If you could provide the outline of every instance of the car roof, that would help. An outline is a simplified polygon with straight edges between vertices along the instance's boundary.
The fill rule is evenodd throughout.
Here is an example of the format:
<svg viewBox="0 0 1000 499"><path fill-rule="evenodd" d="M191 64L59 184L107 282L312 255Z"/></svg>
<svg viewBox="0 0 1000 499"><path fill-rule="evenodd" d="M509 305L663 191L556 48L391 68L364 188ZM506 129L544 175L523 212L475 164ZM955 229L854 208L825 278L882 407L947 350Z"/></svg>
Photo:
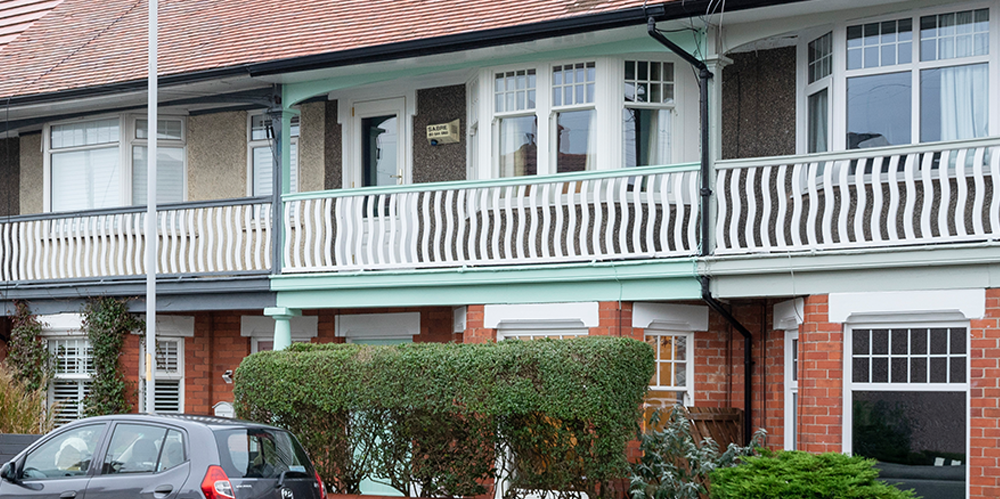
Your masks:
<svg viewBox="0 0 1000 499"><path fill-rule="evenodd" d="M264 428L281 431L287 430L269 425L249 421L211 416L182 414L118 414L116 415L96 416L75 421L68 426L76 426L89 423L111 421L140 422L156 422L172 424L187 427L201 426L216 430L231 428Z"/></svg>

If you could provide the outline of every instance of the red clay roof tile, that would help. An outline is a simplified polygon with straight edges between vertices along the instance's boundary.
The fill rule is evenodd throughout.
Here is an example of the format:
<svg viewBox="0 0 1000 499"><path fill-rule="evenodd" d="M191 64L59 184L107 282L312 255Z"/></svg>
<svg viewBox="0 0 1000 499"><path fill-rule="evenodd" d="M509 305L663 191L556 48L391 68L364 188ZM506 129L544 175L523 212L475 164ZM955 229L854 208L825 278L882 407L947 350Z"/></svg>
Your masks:
<svg viewBox="0 0 1000 499"><path fill-rule="evenodd" d="M325 0L159 0L159 74L172 75L299 57L520 25L642 6L645 0L527 0L509 1L475 0ZM28 95L99 86L143 79L146 74L147 1L143 0L54 0L46 1L0 0L0 9L9 4L59 4L0 51L0 97Z"/></svg>

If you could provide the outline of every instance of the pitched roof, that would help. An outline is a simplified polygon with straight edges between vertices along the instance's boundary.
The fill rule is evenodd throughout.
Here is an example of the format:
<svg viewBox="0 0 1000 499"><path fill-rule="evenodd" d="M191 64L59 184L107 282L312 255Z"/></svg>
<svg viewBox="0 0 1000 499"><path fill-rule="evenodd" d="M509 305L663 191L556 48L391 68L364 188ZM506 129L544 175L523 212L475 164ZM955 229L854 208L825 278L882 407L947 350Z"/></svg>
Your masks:
<svg viewBox="0 0 1000 499"><path fill-rule="evenodd" d="M41 18L63 1L61 0L0 0L0 50L15 39L36 21Z"/></svg>
<svg viewBox="0 0 1000 499"><path fill-rule="evenodd" d="M473 32L512 27L659 4L665 0L521 0L515 1L463 0L159 0L159 73L163 76L238 67L248 64L333 53L400 42L422 40ZM142 80L146 77L147 4L145 0L57 0L58 5L0 51L0 68L6 68L0 80L0 97L32 95Z"/></svg>

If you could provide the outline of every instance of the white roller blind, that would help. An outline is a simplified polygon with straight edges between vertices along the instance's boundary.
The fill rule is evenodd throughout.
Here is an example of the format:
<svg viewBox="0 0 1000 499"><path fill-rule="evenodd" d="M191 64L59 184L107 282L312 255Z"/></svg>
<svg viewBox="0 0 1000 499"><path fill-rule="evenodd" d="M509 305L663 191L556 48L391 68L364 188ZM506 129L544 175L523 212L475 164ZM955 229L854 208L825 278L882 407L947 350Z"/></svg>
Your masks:
<svg viewBox="0 0 1000 499"><path fill-rule="evenodd" d="M158 150L157 173L157 203L175 203L184 201L184 148L159 146ZM145 205L147 201L147 188L148 148L144 146L133 146L133 153L132 183L133 187L132 205Z"/></svg>
<svg viewBox="0 0 1000 499"><path fill-rule="evenodd" d="M270 146L252 147L253 171L253 196L270 196L272 193L272 181L273 159ZM297 141L292 141L290 149L290 185L289 192L297 192Z"/></svg>
<svg viewBox="0 0 1000 499"><path fill-rule="evenodd" d="M118 147L113 147L53 153L51 157L52 187L52 210L58 212L109 208L121 205L121 183Z"/></svg>

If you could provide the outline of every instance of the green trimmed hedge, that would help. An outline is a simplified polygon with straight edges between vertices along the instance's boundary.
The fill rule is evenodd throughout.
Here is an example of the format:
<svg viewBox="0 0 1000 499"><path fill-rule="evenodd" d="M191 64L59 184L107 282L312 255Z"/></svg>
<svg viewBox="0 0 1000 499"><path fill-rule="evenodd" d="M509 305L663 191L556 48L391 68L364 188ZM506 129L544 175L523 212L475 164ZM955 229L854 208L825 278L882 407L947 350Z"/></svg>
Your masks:
<svg viewBox="0 0 1000 499"><path fill-rule="evenodd" d="M876 461L860 457L834 453L816 455L798 451L784 451L741 458L741 464L735 467L717 469L710 474L712 499L768 499L773 498L794 499L905 499L914 497L913 491L902 491L877 479L879 473L873 466Z"/></svg>
<svg viewBox="0 0 1000 499"><path fill-rule="evenodd" d="M514 490L585 491L593 498L610 494L609 483L629 475L624 448L637 432L642 400L654 369L654 354L646 343L623 338L590 337L564 340L511 341L482 344L409 344L394 346L336 345L296 345L283 352L263 352L246 358L235 373L235 406L238 417L285 426L298 435L313 457L323 479L341 493L357 493L360 480L377 476L405 494L416 484L424 496L448 497L486 493L484 483L501 474L510 478Z"/></svg>

